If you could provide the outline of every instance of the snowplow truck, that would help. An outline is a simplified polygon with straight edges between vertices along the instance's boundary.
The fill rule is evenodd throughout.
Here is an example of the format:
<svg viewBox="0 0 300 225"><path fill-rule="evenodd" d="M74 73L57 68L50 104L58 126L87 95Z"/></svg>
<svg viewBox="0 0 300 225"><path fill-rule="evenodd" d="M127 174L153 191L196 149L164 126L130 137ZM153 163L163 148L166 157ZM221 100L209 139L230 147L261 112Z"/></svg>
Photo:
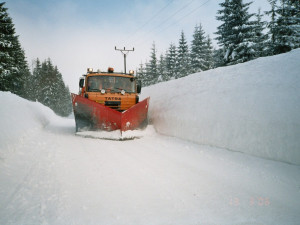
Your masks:
<svg viewBox="0 0 300 225"><path fill-rule="evenodd" d="M139 101L139 95L141 91L141 82L134 75L132 70L128 74L122 73L115 73L113 68L108 68L107 72L94 71L88 67L87 73L79 80L79 87L80 87L78 95L71 93L76 126L76 132L83 130L104 130L108 131L119 130L124 131L144 128L147 124L149 101L149 97L142 101Z"/></svg>

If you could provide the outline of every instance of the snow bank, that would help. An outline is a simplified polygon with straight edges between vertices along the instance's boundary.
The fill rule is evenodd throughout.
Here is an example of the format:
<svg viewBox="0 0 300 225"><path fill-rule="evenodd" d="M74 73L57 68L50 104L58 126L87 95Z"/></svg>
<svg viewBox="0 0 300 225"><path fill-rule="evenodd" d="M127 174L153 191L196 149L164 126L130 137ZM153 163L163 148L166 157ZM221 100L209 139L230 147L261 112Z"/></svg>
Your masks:
<svg viewBox="0 0 300 225"><path fill-rule="evenodd" d="M215 146L271 159L300 165L300 48L288 53L270 57L261 58L245 63L194 74L184 78L158 84L144 89L143 96L151 96L150 105L150 117L158 133L174 136L201 144Z"/></svg>
<svg viewBox="0 0 300 225"><path fill-rule="evenodd" d="M15 95L9 92L0 92L0 106L1 104L0 113L0 153L4 154L4 149L12 149L12 146L16 144L21 141L25 137L33 134L49 124L51 120L56 121L60 121L53 111L47 107L37 102L31 102Z"/></svg>

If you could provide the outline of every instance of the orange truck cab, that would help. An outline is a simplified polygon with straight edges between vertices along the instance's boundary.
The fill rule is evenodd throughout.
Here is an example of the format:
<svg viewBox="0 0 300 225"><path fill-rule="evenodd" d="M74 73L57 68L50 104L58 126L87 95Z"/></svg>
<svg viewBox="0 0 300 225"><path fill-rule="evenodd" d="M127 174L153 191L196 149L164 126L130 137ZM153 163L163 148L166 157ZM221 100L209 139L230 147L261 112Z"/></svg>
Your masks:
<svg viewBox="0 0 300 225"><path fill-rule="evenodd" d="M113 68L108 68L108 72L102 72L98 71L94 73L92 69L88 68L87 73L80 80L79 84L80 88L79 95L90 100L111 108L116 110L122 112L137 104L139 101L139 97L138 95L141 91L141 82L133 75L133 71L130 71L129 74L119 73L114 72Z"/></svg>

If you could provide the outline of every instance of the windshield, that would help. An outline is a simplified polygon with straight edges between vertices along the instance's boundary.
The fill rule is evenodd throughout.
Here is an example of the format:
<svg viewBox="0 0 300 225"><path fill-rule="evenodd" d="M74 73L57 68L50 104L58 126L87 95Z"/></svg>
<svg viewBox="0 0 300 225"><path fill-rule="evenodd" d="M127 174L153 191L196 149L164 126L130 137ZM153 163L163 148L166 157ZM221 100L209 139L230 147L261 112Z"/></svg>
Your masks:
<svg viewBox="0 0 300 225"><path fill-rule="evenodd" d="M131 78L126 77L108 76L90 76L89 78L88 76L87 87L87 91L92 92L99 92L103 89L107 91L114 92L120 92L123 90L128 93L134 93L135 91L135 80Z"/></svg>

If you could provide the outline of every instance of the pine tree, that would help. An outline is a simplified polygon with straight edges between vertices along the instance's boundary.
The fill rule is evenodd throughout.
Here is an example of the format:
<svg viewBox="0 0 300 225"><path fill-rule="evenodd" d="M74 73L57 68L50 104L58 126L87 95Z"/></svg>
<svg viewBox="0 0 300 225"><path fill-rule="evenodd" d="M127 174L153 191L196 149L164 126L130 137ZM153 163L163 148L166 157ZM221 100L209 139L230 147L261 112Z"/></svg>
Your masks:
<svg viewBox="0 0 300 225"><path fill-rule="evenodd" d="M166 54L165 60L166 72L166 76L167 80L175 79L176 77L176 61L177 57L176 46L172 43L171 43L168 50Z"/></svg>
<svg viewBox="0 0 300 225"><path fill-rule="evenodd" d="M300 47L300 1L285 0L281 0L281 7L277 7L277 14L280 16L277 18L275 30L276 35L275 44L275 54L283 53L291 50L292 49Z"/></svg>
<svg viewBox="0 0 300 225"><path fill-rule="evenodd" d="M215 39L218 40L218 44L223 48L225 64L228 65L249 61L255 57L255 52L253 48L253 44L251 40L253 39L252 32L250 31L254 29L254 24L249 19L254 15L248 13L249 5L253 4L251 2L243 4L243 0L225 0L225 2L219 4L223 9L218 11L219 16L217 16L217 20L223 21L223 24L217 28L219 30L215 33L219 36Z"/></svg>
<svg viewBox="0 0 300 225"><path fill-rule="evenodd" d="M41 96L40 89L41 86L42 88L42 82L41 65L40 61L38 58L32 63L34 64L33 67L32 76L30 81L33 87L35 87L32 92L32 96L31 98L35 101L39 101L38 97Z"/></svg>
<svg viewBox="0 0 300 225"><path fill-rule="evenodd" d="M277 0L268 0L268 1L271 6L271 10L264 13L270 16L271 18L270 22L268 22L267 27L269 30L267 34L269 40L267 46L267 51L266 55L274 55L276 47L275 45L276 35L276 25L277 15L276 10L277 6L276 4Z"/></svg>
<svg viewBox="0 0 300 225"><path fill-rule="evenodd" d="M141 62L140 66L137 70L137 77L140 81L141 80L143 86L147 86L145 81L146 77L146 73L145 68L142 62Z"/></svg>
<svg viewBox="0 0 300 225"><path fill-rule="evenodd" d="M206 39L205 46L205 57L204 70L208 70L214 68L214 63L213 50L212 41L210 37L209 38L209 34Z"/></svg>
<svg viewBox="0 0 300 225"><path fill-rule="evenodd" d="M178 78L183 77L189 74L190 70L190 61L188 45L183 31L182 30L181 34L178 47L177 50L177 68L175 78Z"/></svg>
<svg viewBox="0 0 300 225"><path fill-rule="evenodd" d="M158 78L158 82L166 81L168 80L166 70L166 66L165 59L162 53L160 56L160 58L158 64L158 73L159 77Z"/></svg>
<svg viewBox="0 0 300 225"><path fill-rule="evenodd" d="M263 33L266 26L266 22L264 21L262 21L262 16L261 11L262 10L258 9L258 13L255 15L256 19L254 22L253 36L253 41L254 45L253 48L255 52L255 57L267 56L267 49L268 35Z"/></svg>
<svg viewBox="0 0 300 225"><path fill-rule="evenodd" d="M18 39L18 37L15 33L15 29L12 20L9 16L7 12L7 8L4 7L4 2L0 4L0 91L10 91L26 98L26 94L24 88L24 84L29 75L29 71L25 57L25 53L22 49Z"/></svg>
<svg viewBox="0 0 300 225"><path fill-rule="evenodd" d="M153 43L151 51L150 61L149 61L147 69L147 76L148 76L150 80L150 84L154 84L157 83L158 77L157 67L157 63L156 50L155 43Z"/></svg>
<svg viewBox="0 0 300 225"><path fill-rule="evenodd" d="M268 0L271 6L271 10L266 12L266 14L271 16L271 20L268 24L270 40L268 45L269 55L279 54L290 51L292 49L300 47L300 2L293 0L280 0L281 5L277 5L277 0Z"/></svg>
<svg viewBox="0 0 300 225"><path fill-rule="evenodd" d="M203 29L201 24L198 26L197 24L194 31L193 38L191 46L191 51L190 55L191 59L191 72L195 73L196 72L200 72L207 69L206 63L205 61L207 50L206 42L205 37L205 33Z"/></svg>
<svg viewBox="0 0 300 225"><path fill-rule="evenodd" d="M61 116L68 116L70 113L72 109L72 105L71 104L69 88L65 85L61 74L58 70L57 66L55 66L54 69L52 68L53 84L52 84L50 96L51 96L51 108L52 108L54 112Z"/></svg>
<svg viewBox="0 0 300 225"><path fill-rule="evenodd" d="M228 37L232 34L231 33L230 29L232 29L230 22L230 14L231 16L230 4L229 0L225 0L225 1L219 4L222 8L216 13L220 15L215 18L218 20L224 22L216 29L218 30L215 34L219 35L215 38L218 42L218 44L221 48L216 52L218 64L216 65L225 66L228 58L227 55L229 55L229 52L226 56L226 52L229 51L232 44L228 41Z"/></svg>
<svg viewBox="0 0 300 225"><path fill-rule="evenodd" d="M146 60L145 64L145 68L143 69L145 69L144 80L143 78L144 84L145 86L149 86L153 84L153 77L149 75L149 70L150 72L149 65L149 64L147 60Z"/></svg>

